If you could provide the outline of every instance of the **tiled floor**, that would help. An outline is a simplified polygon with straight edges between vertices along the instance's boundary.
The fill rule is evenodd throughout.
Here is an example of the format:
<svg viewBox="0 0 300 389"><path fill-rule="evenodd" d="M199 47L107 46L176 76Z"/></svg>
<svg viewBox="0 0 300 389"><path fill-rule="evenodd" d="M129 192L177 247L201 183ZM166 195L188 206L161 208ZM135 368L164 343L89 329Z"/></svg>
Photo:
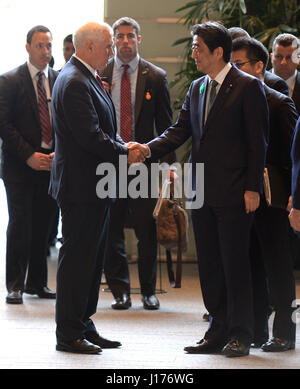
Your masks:
<svg viewBox="0 0 300 389"><path fill-rule="evenodd" d="M196 264L185 264L182 289L173 289L168 286L164 263L162 287L167 293L158 295L162 308L158 311L145 311L142 307L138 293L133 295L133 307L127 311L113 311L110 307L112 299L110 292L101 292L97 311L94 320L99 330L105 337L122 341L122 349L104 350L101 355L77 355L55 351L55 302L39 299L33 296L24 295L24 305L6 305L5 300L6 295L5 282L5 232L7 220L6 199L1 180L0 182L0 202L1 206L0 223L0 317L1 342L0 353L0 369L140 369L298 369L300 365L300 330L297 326L298 338L296 350L275 354L264 353L260 350L252 350L249 357L229 359L219 355L189 355L184 353L183 348L187 345L192 345L201 338L207 327L207 323L202 320L202 315L205 311L201 297ZM55 275L57 263L57 249L53 249L49 262L49 286L55 290ZM132 287L138 287L136 276L136 265L130 265L132 280ZM300 300L300 285L298 281L297 288L297 295Z"/></svg>

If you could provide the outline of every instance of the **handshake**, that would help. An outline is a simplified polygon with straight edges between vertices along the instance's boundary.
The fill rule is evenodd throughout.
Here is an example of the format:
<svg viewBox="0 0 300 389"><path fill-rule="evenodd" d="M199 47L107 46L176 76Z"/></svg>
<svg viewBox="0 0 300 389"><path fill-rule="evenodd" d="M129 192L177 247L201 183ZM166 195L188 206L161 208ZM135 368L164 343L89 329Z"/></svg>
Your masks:
<svg viewBox="0 0 300 389"><path fill-rule="evenodd" d="M147 145L138 143L136 142L129 142L124 145L129 149L128 158L128 163L131 164L136 163L140 163L144 162L146 158L150 156L151 154L149 147Z"/></svg>

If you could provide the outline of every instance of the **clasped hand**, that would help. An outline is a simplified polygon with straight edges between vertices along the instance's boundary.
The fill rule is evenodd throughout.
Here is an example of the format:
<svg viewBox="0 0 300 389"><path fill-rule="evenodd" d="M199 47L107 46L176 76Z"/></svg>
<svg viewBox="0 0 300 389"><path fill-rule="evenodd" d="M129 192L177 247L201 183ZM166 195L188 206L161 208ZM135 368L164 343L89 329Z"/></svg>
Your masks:
<svg viewBox="0 0 300 389"><path fill-rule="evenodd" d="M128 162L129 164L136 163L140 163L145 161L146 157L150 155L150 151L148 146L146 145L140 144L136 142L129 142L124 145L129 149L128 158Z"/></svg>
<svg viewBox="0 0 300 389"><path fill-rule="evenodd" d="M54 152L48 155L49 154L44 154L39 152L35 152L26 161L29 167L30 167L34 170L41 170L50 171L52 167L53 158L55 153Z"/></svg>

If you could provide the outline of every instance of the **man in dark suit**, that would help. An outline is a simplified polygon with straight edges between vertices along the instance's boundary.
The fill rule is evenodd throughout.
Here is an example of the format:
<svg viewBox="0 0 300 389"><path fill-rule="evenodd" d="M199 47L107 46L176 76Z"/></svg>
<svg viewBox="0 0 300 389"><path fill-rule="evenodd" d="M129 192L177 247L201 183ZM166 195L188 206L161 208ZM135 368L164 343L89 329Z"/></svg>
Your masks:
<svg viewBox="0 0 300 389"><path fill-rule="evenodd" d="M153 139L155 130L159 134L172 123L172 112L168 84L165 71L142 59L138 53L138 46L141 41L140 26L133 18L123 17L115 22L112 27L114 32L114 39L116 50L115 56L109 63L103 74L108 80L111 96L116 109L118 130L123 139L145 143ZM159 301L155 294L157 261L157 250L156 227L153 212L156 202L155 198L140 198L118 199L111 210L111 219L109 235L107 259L105 263L105 272L106 280L115 300L112 304L112 309L127 309L131 306L130 289L130 278L125 247L124 228L128 222L133 227L138 240L138 272L144 309L154 310L159 308ZM124 65L128 65L127 73L130 78L131 95L130 136L124 133L124 126L122 116L122 76L124 72ZM175 161L175 155L172 153L161 160L170 164Z"/></svg>
<svg viewBox="0 0 300 389"><path fill-rule="evenodd" d="M285 33L277 36L274 40L272 48L272 53L270 54L271 60L273 67L273 73L279 76L284 79L287 83L289 88L289 95L293 100L299 115L300 111L300 73L297 69L299 63L300 47L300 43L298 38L291 34Z"/></svg>
<svg viewBox="0 0 300 389"><path fill-rule="evenodd" d="M192 82L176 122L160 136L144 146L138 146L144 155L155 159L175 149L192 136L191 161L194 167L198 163L204 163L204 203L202 208L192 209L191 213L198 258L200 281L204 302L210 316L210 325L204 337L198 345L184 348L189 353L212 353L222 351L225 356L232 357L248 355L253 335L253 323L251 270L248 252L250 230L253 219L253 213L259 205L259 194L262 189L263 173L267 146L268 128L268 107L263 87L260 81L240 71L229 63L232 43L228 30L215 21L193 26L192 32L193 36L192 56L196 63L197 69L207 75ZM197 169L193 169L193 186L200 185L195 176Z"/></svg>
<svg viewBox="0 0 300 389"><path fill-rule="evenodd" d="M285 190L287 194L286 203L282 208L267 205L265 196L261 196L261 204L255 213L253 233L256 233L257 241L254 235L250 245L250 249L253 272L254 311L255 317L254 343L256 347L262 346L262 350L271 352L284 351L295 348L295 341L296 327L292 319L293 308L292 303L295 299L295 282L293 272L293 263L289 248L288 232L289 230L288 215L286 208L290 191L291 165L290 153L293 135L298 116L295 106L292 99L264 85L269 108L270 129L269 142L266 160L267 167L275 167L281 172L285 185ZM241 70L263 81L269 55L265 47L258 41L252 38L239 38L233 41L231 60ZM269 301L271 302L275 313L273 324L273 337L269 340L268 318L269 310ZM258 239L259 245L257 253L256 244Z"/></svg>
<svg viewBox="0 0 300 389"><path fill-rule="evenodd" d="M275 74L271 72L266 70L264 74L264 80L265 84L271 88L276 90L288 96L289 96L289 92L287 83L280 77ZM239 27L232 27L227 30L231 33L230 34L233 41L234 40L238 38L245 37L250 38L250 36L247 31Z"/></svg>
<svg viewBox="0 0 300 389"><path fill-rule="evenodd" d="M299 233L300 231L300 117L299 117L296 124L291 153L292 163L292 208L289 215L290 224L293 229Z"/></svg>
<svg viewBox="0 0 300 389"><path fill-rule="evenodd" d="M54 144L49 106L52 88L58 73L48 66L51 59L52 41L52 35L48 28L41 26L37 26L28 31L26 49L29 55L28 62L11 71L4 74L0 77L0 135L3 140L2 151L1 176L6 189L9 218L7 234L6 269L7 303L19 304L23 302L22 293L36 294L41 298L55 298L55 293L47 287L47 252L48 240L53 219L55 216L56 202L48 195L49 177L52 163Z"/></svg>
<svg viewBox="0 0 300 389"><path fill-rule="evenodd" d="M103 174L96 175L98 168L109 162L114 166L119 164L119 155L128 155L128 149L122 140L116 133L116 122L114 106L97 75L97 70L103 70L113 52L112 30L110 26L104 23L100 24L90 22L78 29L74 36L75 53L61 71L54 88L52 101L56 148L50 180L50 192L61 207L63 243L60 249L58 261L56 319L57 350L77 353L98 354L102 348L115 348L121 346L120 342L107 340L99 335L91 317L96 312L102 272L109 219L110 198L97 190L99 180L103 179ZM132 156L137 151L131 151L127 161L131 162Z"/></svg>

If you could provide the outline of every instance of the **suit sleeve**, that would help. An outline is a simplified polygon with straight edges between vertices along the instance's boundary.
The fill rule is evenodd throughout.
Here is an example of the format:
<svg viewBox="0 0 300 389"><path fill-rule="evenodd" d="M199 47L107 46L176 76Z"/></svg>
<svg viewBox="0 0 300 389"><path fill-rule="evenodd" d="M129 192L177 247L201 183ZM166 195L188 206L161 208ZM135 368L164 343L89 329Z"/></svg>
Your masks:
<svg viewBox="0 0 300 389"><path fill-rule="evenodd" d="M155 112L155 124L156 130L158 135L162 134L163 131L171 126L172 122L172 111L170 98L169 85L167 79L166 73L158 77L158 91L156 99ZM175 152L171 152L161 158L161 162L167 162L169 165L176 161L176 157Z"/></svg>
<svg viewBox="0 0 300 389"><path fill-rule="evenodd" d="M106 109L106 103L103 103L103 112L98 112L96 111L94 102L88 86L84 83L79 81L74 81L65 88L63 100L64 113L64 117L77 143L88 152L94 154L102 159L116 164L120 154L128 154L128 149L120 143L114 140L108 133L115 134L115 128L102 128L103 125L107 125L105 115L107 115ZM102 113L103 118L99 118Z"/></svg>
<svg viewBox="0 0 300 389"><path fill-rule="evenodd" d="M0 76L0 135L4 142L6 147L10 153L14 155L20 159L26 162L29 157L35 152L34 148L25 140L18 128L14 124L13 118L18 112L16 109L16 105L17 103L16 98L18 91L19 86L17 80L7 75Z"/></svg>
<svg viewBox="0 0 300 389"><path fill-rule="evenodd" d="M190 95L193 83L192 83L185 98L185 100L179 113L175 124L166 129L162 134L147 144L151 151L151 155L153 159L157 159L173 151L183 144L192 134L191 130L190 117Z"/></svg>
<svg viewBox="0 0 300 389"><path fill-rule="evenodd" d="M262 83L256 79L251 79L248 84L247 89L247 93L243 93L243 110L244 116L245 134L247 145L247 173L245 185L245 190L260 192L262 191L263 175L266 158L266 154L269 138L269 112L266 98Z"/></svg>
<svg viewBox="0 0 300 389"><path fill-rule="evenodd" d="M291 154L292 162L292 207L296 209L300 210L300 118L298 118L293 139Z"/></svg>

